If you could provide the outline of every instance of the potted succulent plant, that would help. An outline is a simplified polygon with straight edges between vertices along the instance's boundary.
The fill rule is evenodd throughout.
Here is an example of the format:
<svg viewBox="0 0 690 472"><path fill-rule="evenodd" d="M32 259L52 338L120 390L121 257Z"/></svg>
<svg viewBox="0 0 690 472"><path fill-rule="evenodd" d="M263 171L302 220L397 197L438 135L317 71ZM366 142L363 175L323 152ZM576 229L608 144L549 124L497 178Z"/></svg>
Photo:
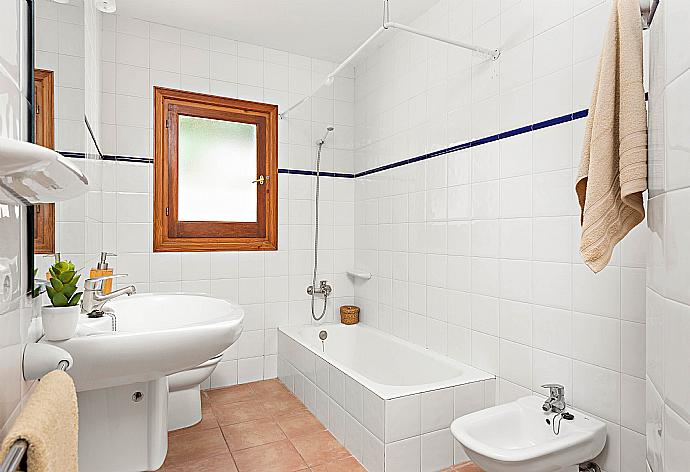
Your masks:
<svg viewBox="0 0 690 472"><path fill-rule="evenodd" d="M57 261L49 269L50 278L46 290L51 303L42 307L41 313L45 339L52 341L57 341L69 339L75 334L80 312L79 302L83 292L77 292L77 283L80 277L76 272L74 264L69 261Z"/></svg>

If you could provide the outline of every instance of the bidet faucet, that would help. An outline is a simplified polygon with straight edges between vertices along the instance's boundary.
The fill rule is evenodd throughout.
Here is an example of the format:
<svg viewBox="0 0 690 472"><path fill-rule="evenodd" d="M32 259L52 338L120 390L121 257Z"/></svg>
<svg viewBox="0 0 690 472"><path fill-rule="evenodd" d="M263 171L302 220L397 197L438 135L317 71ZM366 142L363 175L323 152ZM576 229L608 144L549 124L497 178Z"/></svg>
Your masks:
<svg viewBox="0 0 690 472"><path fill-rule="evenodd" d="M565 390L565 386L558 384L546 384L541 386L544 388L548 388L550 392L549 397L544 403L542 408L544 412L563 413L566 408L566 403L564 394Z"/></svg>
<svg viewBox="0 0 690 472"><path fill-rule="evenodd" d="M123 295L131 295L136 293L136 288L132 285L111 292L107 294L102 293L103 283L105 280L124 277L128 274L119 274L117 275L112 275L86 279L84 286L84 293L82 301L82 307L81 312L86 314L90 317L101 317L104 313L102 309L104 304L110 300Z"/></svg>

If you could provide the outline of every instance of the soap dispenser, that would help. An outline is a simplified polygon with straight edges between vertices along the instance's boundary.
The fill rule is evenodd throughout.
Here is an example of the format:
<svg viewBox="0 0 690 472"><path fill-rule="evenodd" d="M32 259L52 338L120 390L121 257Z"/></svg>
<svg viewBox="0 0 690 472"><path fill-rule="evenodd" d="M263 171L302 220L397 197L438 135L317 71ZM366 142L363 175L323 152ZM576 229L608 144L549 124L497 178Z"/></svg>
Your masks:
<svg viewBox="0 0 690 472"><path fill-rule="evenodd" d="M113 269L109 267L107 260L107 256L116 256L116 254L105 252L101 252L100 260L96 268L92 268L90 272L90 278L100 277L105 276L113 275ZM112 279L108 279L103 282L102 291L105 295L112 291Z"/></svg>

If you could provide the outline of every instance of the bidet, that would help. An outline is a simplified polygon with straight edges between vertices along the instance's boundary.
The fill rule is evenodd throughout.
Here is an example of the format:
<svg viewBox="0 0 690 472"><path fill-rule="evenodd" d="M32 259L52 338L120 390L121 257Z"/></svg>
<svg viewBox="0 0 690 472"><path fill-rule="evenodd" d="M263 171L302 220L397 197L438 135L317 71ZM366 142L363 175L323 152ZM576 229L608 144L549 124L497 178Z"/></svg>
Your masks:
<svg viewBox="0 0 690 472"><path fill-rule="evenodd" d="M551 411L546 412L542 410L542 398L535 396L528 396L513 402L475 412L456 419L451 425L451 432L460 443L471 460L485 472L577 472L580 464L590 461L602 451L606 441L606 424L580 411L572 410L568 413L558 413L558 424L553 423L556 418Z"/></svg>

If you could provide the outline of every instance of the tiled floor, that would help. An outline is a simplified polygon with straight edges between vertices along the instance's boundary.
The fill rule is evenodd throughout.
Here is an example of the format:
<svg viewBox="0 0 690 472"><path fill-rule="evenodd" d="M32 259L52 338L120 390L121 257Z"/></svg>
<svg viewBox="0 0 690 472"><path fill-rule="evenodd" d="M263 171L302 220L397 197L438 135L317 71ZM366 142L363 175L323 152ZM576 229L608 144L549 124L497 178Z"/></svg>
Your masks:
<svg viewBox="0 0 690 472"><path fill-rule="evenodd" d="M161 471L170 472L285 472L300 471L323 472L347 472L366 471L305 407L305 406L276 379L202 392L203 420L197 425L170 433L168 454ZM482 472L473 465L466 464L446 471Z"/></svg>
<svg viewBox="0 0 690 472"><path fill-rule="evenodd" d="M465 464L460 464L444 470L443 472L483 472L480 468L475 465L471 463L463 463Z"/></svg>

